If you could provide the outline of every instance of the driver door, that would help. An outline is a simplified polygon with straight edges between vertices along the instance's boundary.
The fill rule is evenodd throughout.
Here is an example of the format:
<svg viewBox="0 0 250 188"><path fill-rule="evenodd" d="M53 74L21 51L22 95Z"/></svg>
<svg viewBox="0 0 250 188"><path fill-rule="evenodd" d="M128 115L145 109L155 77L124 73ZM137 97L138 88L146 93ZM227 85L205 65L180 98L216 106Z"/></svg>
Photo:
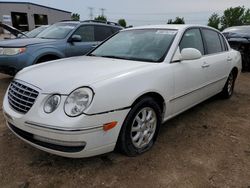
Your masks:
<svg viewBox="0 0 250 188"><path fill-rule="evenodd" d="M183 60L179 62L173 62L172 65L174 72L174 85L175 87L174 92L174 96L171 100L173 107L173 115L177 114L193 106L198 103L204 99L206 95L203 88L206 82L205 63L204 65L206 56L202 56L200 59L190 60ZM178 48L179 52L185 48L194 48L200 51L202 55L204 55L204 47L201 32L199 28L192 28L185 32L181 41Z"/></svg>
<svg viewBox="0 0 250 188"><path fill-rule="evenodd" d="M81 26L73 33L72 37L73 35L77 35L81 36L81 41L77 42L69 42L67 43L66 54L67 57L75 56L79 56L84 55L92 49L97 45L97 42L95 41L94 30L94 26L88 25L83 25L85 26Z"/></svg>

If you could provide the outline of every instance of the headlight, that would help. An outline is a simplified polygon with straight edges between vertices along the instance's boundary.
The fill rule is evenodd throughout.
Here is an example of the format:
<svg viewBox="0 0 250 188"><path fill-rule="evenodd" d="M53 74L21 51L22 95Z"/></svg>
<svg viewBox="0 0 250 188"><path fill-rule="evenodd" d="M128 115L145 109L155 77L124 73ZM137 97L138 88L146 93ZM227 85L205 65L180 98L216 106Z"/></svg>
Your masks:
<svg viewBox="0 0 250 188"><path fill-rule="evenodd" d="M65 113L69 116L74 117L79 115L82 114L83 111L88 108L92 101L93 97L93 93L91 89L89 88L84 87L75 90L68 96L65 102L64 107Z"/></svg>
<svg viewBox="0 0 250 188"><path fill-rule="evenodd" d="M48 98L44 105L44 111L47 113L51 113L56 110L60 103L61 98L60 95L52 95L52 96Z"/></svg>
<svg viewBox="0 0 250 188"><path fill-rule="evenodd" d="M7 55L11 56L12 55L16 55L22 53L26 51L26 48L0 48L0 55Z"/></svg>

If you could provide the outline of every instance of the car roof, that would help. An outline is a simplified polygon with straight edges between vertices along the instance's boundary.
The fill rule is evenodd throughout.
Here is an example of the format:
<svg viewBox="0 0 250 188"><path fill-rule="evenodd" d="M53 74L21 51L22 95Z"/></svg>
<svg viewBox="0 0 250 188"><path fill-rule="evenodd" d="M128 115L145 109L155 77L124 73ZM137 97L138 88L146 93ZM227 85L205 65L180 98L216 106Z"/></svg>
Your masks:
<svg viewBox="0 0 250 188"><path fill-rule="evenodd" d="M235 31L242 30L250 30L250 25L245 25L243 26L235 26L227 28L222 32L225 32Z"/></svg>
<svg viewBox="0 0 250 188"><path fill-rule="evenodd" d="M199 27L212 29L217 31L216 29L206 26L202 25L190 24L167 24L163 25L152 25L142 26L130 28L124 29L126 30L141 29L168 29L181 30L185 30L192 27Z"/></svg>
<svg viewBox="0 0 250 188"><path fill-rule="evenodd" d="M62 21L58 23L69 23L85 25L100 25L113 27L120 28L122 29L123 27L116 23L112 22L101 22L93 20L88 20L84 21Z"/></svg>

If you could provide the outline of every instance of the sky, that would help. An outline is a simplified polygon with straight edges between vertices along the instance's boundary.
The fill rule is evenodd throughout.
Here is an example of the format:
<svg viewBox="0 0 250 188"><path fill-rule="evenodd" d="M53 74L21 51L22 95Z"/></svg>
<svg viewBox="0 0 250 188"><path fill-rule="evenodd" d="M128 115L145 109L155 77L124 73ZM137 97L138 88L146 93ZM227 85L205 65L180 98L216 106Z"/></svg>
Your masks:
<svg viewBox="0 0 250 188"><path fill-rule="evenodd" d="M210 15L214 12L222 14L225 9L230 7L243 6L250 9L250 0L70 0L72 1L66 0L18 0L21 1L30 2L65 10L80 14L82 20L90 19L90 12L89 7L93 7L93 13L94 17L101 14L101 8L105 9L104 14L108 19L110 21L116 21L121 18L123 18L127 21L128 25L138 26L140 25L159 24L163 24L167 23L168 19L175 19L177 16L185 18L186 23L191 24L207 24L208 19ZM17 0L8 0L11 1L19 1Z"/></svg>

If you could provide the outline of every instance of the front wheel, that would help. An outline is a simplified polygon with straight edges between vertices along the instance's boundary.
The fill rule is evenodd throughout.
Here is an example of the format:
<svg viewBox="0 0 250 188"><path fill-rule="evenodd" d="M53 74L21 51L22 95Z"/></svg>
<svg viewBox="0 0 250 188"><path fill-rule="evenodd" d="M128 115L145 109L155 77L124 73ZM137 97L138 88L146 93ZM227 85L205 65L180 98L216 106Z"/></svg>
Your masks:
<svg viewBox="0 0 250 188"><path fill-rule="evenodd" d="M159 129L161 122L161 110L158 104L150 97L146 97L141 100L132 108L127 117L123 125L119 136L118 143L119 149L125 154L129 156L136 156L149 150L153 145L155 141L158 134Z"/></svg>
<svg viewBox="0 0 250 188"><path fill-rule="evenodd" d="M233 94L234 90L235 78L233 72L231 72L225 85L221 93L222 97L227 99L231 97Z"/></svg>

